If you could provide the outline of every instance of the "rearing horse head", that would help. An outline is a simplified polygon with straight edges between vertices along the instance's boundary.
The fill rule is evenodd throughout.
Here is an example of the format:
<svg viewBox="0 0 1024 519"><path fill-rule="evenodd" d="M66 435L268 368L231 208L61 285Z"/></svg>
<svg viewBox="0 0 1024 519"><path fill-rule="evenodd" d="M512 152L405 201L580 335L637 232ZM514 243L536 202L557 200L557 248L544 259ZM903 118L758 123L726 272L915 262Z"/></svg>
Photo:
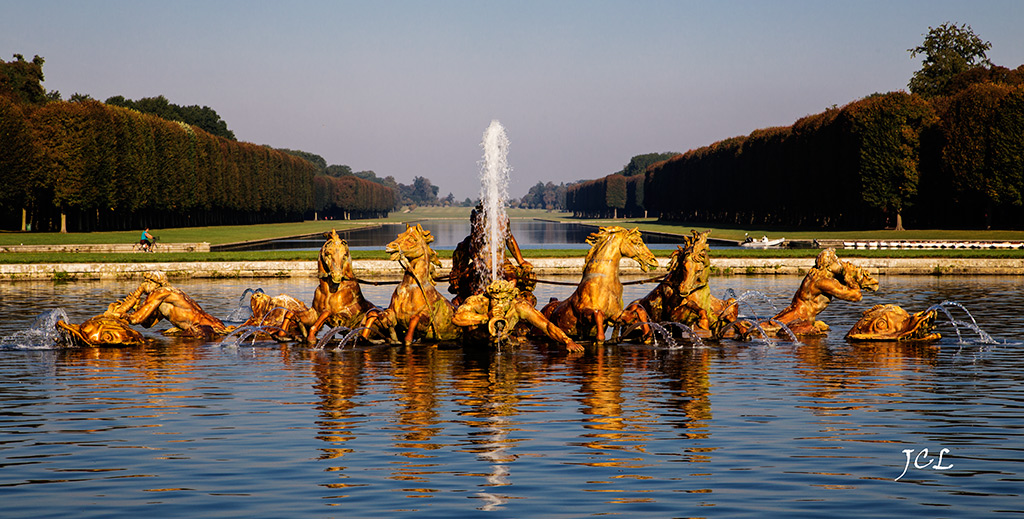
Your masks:
<svg viewBox="0 0 1024 519"><path fill-rule="evenodd" d="M262 291L258 291L251 294L250 305L253 316L264 316L272 310L272 298Z"/></svg>
<svg viewBox="0 0 1024 519"><path fill-rule="evenodd" d="M683 237L684 245L677 246L677 250L671 255L668 266L668 271L671 273L676 272L677 268L684 264L679 261L704 263L708 256L708 251L707 236L711 231L709 230L702 232L691 230L691 236L687 237Z"/></svg>
<svg viewBox="0 0 1024 519"><path fill-rule="evenodd" d="M630 230L617 226L600 227L598 232L589 235L585 242L591 246L586 259L587 264L594 258L597 252L613 243L617 243L620 255L637 261L641 269L646 272L657 267L657 261L654 255L643 242L641 233L636 227Z"/></svg>
<svg viewBox="0 0 1024 519"><path fill-rule="evenodd" d="M701 232L696 230L691 230L691 236L685 239L688 249L691 249L691 255L702 257L706 257L709 248L708 243L708 235L711 231L709 230Z"/></svg>
<svg viewBox="0 0 1024 519"><path fill-rule="evenodd" d="M426 259L428 263L428 271L432 280L434 267L440 267L441 263L438 254L428 245L435 240L430 231L423 229L422 225L418 223L415 227L407 225L407 229L393 241L387 245L385 251L391 254L391 258L398 261L408 270L412 264L421 258Z"/></svg>
<svg viewBox="0 0 1024 519"><path fill-rule="evenodd" d="M329 278L332 284L339 284L347 278L351 278L350 272L352 268L352 262L349 248L346 240L342 239L337 235L336 230L332 229L330 233L324 236L328 238L321 249L317 263L319 280Z"/></svg>

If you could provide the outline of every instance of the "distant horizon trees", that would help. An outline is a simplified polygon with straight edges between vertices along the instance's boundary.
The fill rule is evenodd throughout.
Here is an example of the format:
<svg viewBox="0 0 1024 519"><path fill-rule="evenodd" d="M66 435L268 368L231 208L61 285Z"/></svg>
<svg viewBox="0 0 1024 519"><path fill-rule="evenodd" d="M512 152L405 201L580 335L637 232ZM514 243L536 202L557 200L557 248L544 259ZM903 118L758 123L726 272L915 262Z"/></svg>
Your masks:
<svg viewBox="0 0 1024 519"><path fill-rule="evenodd" d="M564 182L556 185L552 182L545 183L538 181L538 183L531 187L526 194L511 205L523 208L538 209L544 209L549 211L565 209L567 186Z"/></svg>

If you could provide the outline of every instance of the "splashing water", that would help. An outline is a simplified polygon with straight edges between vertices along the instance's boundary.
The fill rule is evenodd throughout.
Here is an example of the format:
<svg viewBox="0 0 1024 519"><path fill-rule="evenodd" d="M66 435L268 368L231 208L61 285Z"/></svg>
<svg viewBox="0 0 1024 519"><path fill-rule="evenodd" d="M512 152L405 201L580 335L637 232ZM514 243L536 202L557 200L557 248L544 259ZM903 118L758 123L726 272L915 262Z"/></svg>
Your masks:
<svg viewBox="0 0 1024 519"><path fill-rule="evenodd" d="M323 337L320 338L314 348L315 349L322 349L333 339L336 334L343 332L350 332L350 328L343 325L332 327L332 328L325 333ZM344 339L347 340L347 335Z"/></svg>
<svg viewBox="0 0 1024 519"><path fill-rule="evenodd" d="M978 334L979 340L982 344L997 344L998 342L987 333L981 330L972 314L961 303L950 301L944 301L928 308L926 311L930 312L937 310L941 310L946 316L956 332L958 338L958 342L962 344L965 342L962 337L960 330L961 326L968 328ZM959 321L955 319L946 307L951 306L959 308L965 312L970 320L970 322Z"/></svg>
<svg viewBox="0 0 1024 519"><path fill-rule="evenodd" d="M623 337L627 336L634 331L645 325L649 325L652 331L653 346L658 346L658 335L661 335L669 348L676 348L677 345L672 336L671 332L668 331L663 324L680 324L678 323L663 323L661 324L653 322L637 322L624 329L621 335ZM687 331L693 332L687 326ZM692 336L696 338L695 334Z"/></svg>
<svg viewBox="0 0 1024 519"><path fill-rule="evenodd" d="M70 322L66 313L62 308L58 308L40 313L30 325L28 329L15 332L11 335L0 338L0 348L41 349L48 349L67 342L64 336L65 332L56 328L56 321Z"/></svg>
<svg viewBox="0 0 1024 519"><path fill-rule="evenodd" d="M242 326L237 328L220 340L220 345L226 347L235 347L240 346L246 341L252 339L250 344L255 344L256 336L262 332L261 328L256 326Z"/></svg>
<svg viewBox="0 0 1024 519"><path fill-rule="evenodd" d="M252 315L251 307L248 301L248 297L256 292L265 293L262 288L253 289L251 288L246 288L238 299L238 306L223 320L230 322L243 322L249 319Z"/></svg>
<svg viewBox="0 0 1024 519"><path fill-rule="evenodd" d="M505 239L506 203L508 197L507 188L511 169L507 160L509 142L503 126L497 120L493 120L484 133L481 145L484 150L484 156L481 162L481 200L484 210L491 276L490 281L498 279Z"/></svg>
<svg viewBox="0 0 1024 519"><path fill-rule="evenodd" d="M773 301L765 294L756 290L750 290L746 291L741 295L737 296L735 291L731 288L727 288L723 296L723 299L734 298L737 305L744 304L749 310L754 311L753 306L746 302L748 300L756 297L769 306L773 315L779 312L778 311ZM751 314L756 317L757 313Z"/></svg>
<svg viewBox="0 0 1024 519"><path fill-rule="evenodd" d="M660 324L667 327L674 327L687 334L693 342L693 346L699 348L705 347L704 343L694 329L686 324L673 321L665 321ZM669 347L676 347L674 341Z"/></svg>

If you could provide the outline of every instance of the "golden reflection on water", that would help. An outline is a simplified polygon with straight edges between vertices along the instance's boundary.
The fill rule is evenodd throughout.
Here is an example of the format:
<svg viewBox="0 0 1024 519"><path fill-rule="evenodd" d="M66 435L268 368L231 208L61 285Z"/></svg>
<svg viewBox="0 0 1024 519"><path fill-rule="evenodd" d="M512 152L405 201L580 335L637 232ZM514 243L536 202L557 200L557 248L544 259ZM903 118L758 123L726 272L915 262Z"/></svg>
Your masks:
<svg viewBox="0 0 1024 519"><path fill-rule="evenodd" d="M177 341L161 347L159 355L149 348L93 348L69 349L60 351L65 362L59 366L76 369L87 368L92 374L78 378L97 382L96 391L113 392L130 386L131 394L147 394L156 396L180 391L182 385L200 379L195 373L196 361L203 355L202 342L194 341ZM168 399L152 400L152 405L139 407L171 407L173 396Z"/></svg>
<svg viewBox="0 0 1024 519"><path fill-rule="evenodd" d="M439 490L422 485L438 474L452 474L441 462L431 461L442 448L473 454L490 469L458 474L482 479L479 495L485 509L505 503L510 497L494 493L493 488L512 485L512 464L524 453L516 452L516 444L533 439L516 417L566 402L551 403L544 389L552 372L564 372L565 381L577 382L582 432L574 445L589 452L582 460L567 463L593 467L616 467L627 471L596 484L610 485L599 490L616 492L614 480L642 480L651 435L665 415L665 406L673 409L680 438L701 439L710 437L708 422L712 419L709 370L713 355L709 349L689 349L676 352L667 362L664 353L644 347L614 346L599 348L586 357L553 355L542 345L527 344L522 351L492 352L419 345L408 347L351 349L329 352L282 346L260 349L264 352L278 350L280 362L295 369L306 363L313 374L312 390L318 399L317 439L323 441L318 459L339 461L324 470L343 476L347 468L341 460L353 450L344 444L367 432L360 418L368 389L394 413L386 431L397 457L387 469L389 479L420 483L408 489L408 497L425 497ZM197 363L210 353L209 346L193 341L172 340L147 350L114 348L70 350L65 353L66 365L94 370L86 379L105 383L113 391L126 385L153 398L136 407L170 409L176 407L177 392L205 376L195 373ZM453 406L456 422L472 431L455 439L439 437L453 419L443 416L442 406ZM683 456L690 462L708 462L713 449L689 446ZM342 489L352 486L340 480L327 486ZM652 373L638 382L637 373Z"/></svg>
<svg viewBox="0 0 1024 519"><path fill-rule="evenodd" d="M850 410L874 407L877 403L878 392L888 387L898 386L912 376L916 380L935 380L930 375L937 363L939 348L933 344L923 343L876 342L853 343L839 349L830 349L822 341L809 341L796 347L794 351L799 364L794 371L802 380L798 391L821 404L805 406L820 414L833 416L849 414Z"/></svg>
<svg viewBox="0 0 1024 519"><path fill-rule="evenodd" d="M542 345L526 344L521 349L499 352L428 346L349 349L329 352L283 346L263 347L288 368L312 370L311 390L317 399L316 438L322 442L318 459L335 461L324 470L341 478L322 486L343 490L366 485L349 483L344 457L354 451L345 444L369 432L365 425L366 405L379 404L389 415L382 433L395 457L383 468L386 479L410 483L401 490L407 498L428 498L442 491L435 486L453 475L481 479L474 494L483 510L496 510L515 497L496 490L514 484L516 460L539 453L517 451L517 443L533 441L540 432L523 425L523 414L548 412L547 407L565 407L568 402L550 402L544 386L554 383L577 384L579 436L565 447L584 449L563 464L618 470L614 474L586 481L582 491L616 495L608 503L639 503L647 500L635 482L651 479L643 470L661 461L651 458L650 445L664 441L664 420L669 416L681 442L677 460L708 464L716 449L700 442L711 437L711 366L723 356L740 355L744 348L685 348L669 353L635 345L597 347L584 357L553 354ZM896 372L906 376L934 368L938 349L915 344L865 343L830 349L824 344L810 341L777 352L794 360L790 388L804 399L799 407L819 416L818 429L796 439L815 443L805 448L822 449L820 441L884 441L848 418L853 411L876 407L880 391L901 384L890 380ZM174 394L203 380L196 367L212 351L203 343L175 340L147 349L82 349L63 352L64 363L58 369L86 369L95 389L112 399L128 385L136 393L151 396L145 402L133 399L131 406L172 411L185 396ZM437 458L448 451L473 454L481 464L460 472ZM462 435L451 431L456 425L471 431ZM708 489L692 488L683 491L701 493Z"/></svg>

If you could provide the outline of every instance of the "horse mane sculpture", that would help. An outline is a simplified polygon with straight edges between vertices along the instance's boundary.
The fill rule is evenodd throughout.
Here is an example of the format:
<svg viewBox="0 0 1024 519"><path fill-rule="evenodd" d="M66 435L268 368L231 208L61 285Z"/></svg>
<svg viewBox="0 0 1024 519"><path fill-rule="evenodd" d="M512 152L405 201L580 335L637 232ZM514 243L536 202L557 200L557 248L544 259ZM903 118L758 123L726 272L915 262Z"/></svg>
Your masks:
<svg viewBox="0 0 1024 519"><path fill-rule="evenodd" d="M417 338L437 341L454 340L461 336L461 328L451 323L455 308L435 287L434 270L440 266L440 259L429 245L433 240L431 233L418 224L414 227L410 226L393 241L386 246L386 251L401 264L405 272L402 280L392 295L389 307L383 310L371 310L363 323L368 328L361 333L364 338L369 338L372 333L381 333L383 329L389 329L391 342L398 342L397 333L403 333L402 343L408 346Z"/></svg>
<svg viewBox="0 0 1024 519"><path fill-rule="evenodd" d="M591 247L587 255L581 281L569 298L561 302L554 298L542 308L543 315L573 338L594 338L599 345L604 342L605 327L620 323L623 311L623 288L619 278L619 262L622 257L628 257L636 261L645 272L657 266L656 258L643 242L640 231L636 228L629 230L618 226L600 227L598 232L590 234L586 241Z"/></svg>
<svg viewBox="0 0 1024 519"><path fill-rule="evenodd" d="M719 339L738 318L738 307L734 299L722 300L712 296L708 281L710 273L709 247L707 237L711 230L700 232L691 229L691 237L684 237L684 245L678 247L671 256L668 267L668 273L658 285L644 297L631 303L625 310L621 327L634 327L639 323L668 321L682 323L692 328L698 335ZM647 328L641 338L648 343L653 336ZM617 341L620 327L616 327L613 336Z"/></svg>
<svg viewBox="0 0 1024 519"><path fill-rule="evenodd" d="M333 327L340 326L355 328L365 319L367 312L374 308L373 304L366 300L362 295L359 283L356 279L352 265L351 253L346 240L340 238L333 228L330 233L324 235L327 239L320 251L317 263L318 286L315 291L312 303L312 309L318 316L308 327L307 342L316 344L318 331L326 323Z"/></svg>

